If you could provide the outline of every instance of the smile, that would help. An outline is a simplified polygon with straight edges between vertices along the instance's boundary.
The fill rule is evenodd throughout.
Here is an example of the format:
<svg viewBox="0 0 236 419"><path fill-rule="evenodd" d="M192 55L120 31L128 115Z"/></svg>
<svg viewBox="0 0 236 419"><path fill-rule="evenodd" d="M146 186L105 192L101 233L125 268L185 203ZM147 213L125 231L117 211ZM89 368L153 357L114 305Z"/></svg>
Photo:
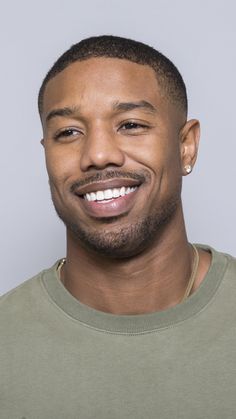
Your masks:
<svg viewBox="0 0 236 419"><path fill-rule="evenodd" d="M103 181L97 181L89 183L74 189L73 193L79 198L79 204L82 210L87 216L98 219L121 216L128 214L132 209L136 203L138 194L141 187L142 181L135 179L123 177L125 178L114 178Z"/></svg>
<svg viewBox="0 0 236 419"><path fill-rule="evenodd" d="M98 219L121 216L128 214L134 206L137 200L137 195L141 187L137 186L127 187L122 186L118 188L112 188L101 190L88 192L85 194L79 196L79 201L82 208L85 213L90 217Z"/></svg>
<svg viewBox="0 0 236 419"><path fill-rule="evenodd" d="M91 192L84 195L83 196L84 199L88 201L104 201L116 199L120 197L122 197L129 194L133 192L137 189L137 186L133 187L127 187L123 186L119 188L117 188L109 189Z"/></svg>

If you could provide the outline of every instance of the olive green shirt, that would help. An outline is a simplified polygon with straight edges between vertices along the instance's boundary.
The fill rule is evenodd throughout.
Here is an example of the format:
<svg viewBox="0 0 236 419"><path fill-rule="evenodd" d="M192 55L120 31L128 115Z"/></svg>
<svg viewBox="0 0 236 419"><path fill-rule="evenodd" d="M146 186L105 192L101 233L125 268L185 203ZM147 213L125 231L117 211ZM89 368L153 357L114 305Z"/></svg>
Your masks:
<svg viewBox="0 0 236 419"><path fill-rule="evenodd" d="M96 310L81 303L69 293L58 278L57 269L58 261L52 268L45 270L33 278L23 283L0 298L0 419L171 419L236 419L236 259L209 248L212 253L212 264L200 287L184 302L162 312L138 315L115 315Z"/></svg>

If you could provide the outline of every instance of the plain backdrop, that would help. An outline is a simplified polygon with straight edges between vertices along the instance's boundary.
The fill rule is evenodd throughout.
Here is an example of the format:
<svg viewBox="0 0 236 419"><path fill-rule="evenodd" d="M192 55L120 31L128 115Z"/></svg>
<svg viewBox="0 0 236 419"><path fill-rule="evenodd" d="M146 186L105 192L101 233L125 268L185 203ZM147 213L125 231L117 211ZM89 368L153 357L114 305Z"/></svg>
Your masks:
<svg viewBox="0 0 236 419"><path fill-rule="evenodd" d="M84 37L103 34L113 34L132 38L150 44L165 54L176 64L183 76L187 86L189 101L189 118L196 117L201 121L202 132L199 158L192 175L184 179L183 196L186 224L190 241L209 244L219 250L236 255L235 223L236 205L235 189L236 169L235 163L236 149L235 127L236 69L236 4L234 0L177 0L100 0L96 1L88 0L52 0L30 1L23 0L2 2L0 8L1 80L1 188L0 225L1 267L0 295L52 264L59 258L65 255L65 228L56 215L51 201L44 161L43 147L39 144L42 134L36 105L38 89L45 74L60 54Z"/></svg>

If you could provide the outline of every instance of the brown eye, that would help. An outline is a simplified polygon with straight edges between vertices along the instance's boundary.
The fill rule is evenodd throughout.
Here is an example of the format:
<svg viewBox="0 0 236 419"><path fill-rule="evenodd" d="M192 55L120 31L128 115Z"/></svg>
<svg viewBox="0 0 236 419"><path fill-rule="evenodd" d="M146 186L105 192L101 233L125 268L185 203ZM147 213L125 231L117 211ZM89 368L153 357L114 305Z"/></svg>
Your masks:
<svg viewBox="0 0 236 419"><path fill-rule="evenodd" d="M145 125L133 122L128 122L124 124L121 127L122 130L129 130L143 128L147 128L147 126L145 126Z"/></svg>
<svg viewBox="0 0 236 419"><path fill-rule="evenodd" d="M78 135L82 133L78 130L74 129L66 129L62 131L55 135L55 139L63 138L64 136L64 138L73 137Z"/></svg>

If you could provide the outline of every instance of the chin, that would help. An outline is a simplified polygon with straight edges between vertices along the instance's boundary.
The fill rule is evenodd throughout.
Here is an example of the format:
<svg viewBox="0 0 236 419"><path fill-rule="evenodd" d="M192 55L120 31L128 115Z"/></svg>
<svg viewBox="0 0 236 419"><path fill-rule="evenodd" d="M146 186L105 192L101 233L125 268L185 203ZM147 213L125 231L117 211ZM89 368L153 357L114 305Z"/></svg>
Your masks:
<svg viewBox="0 0 236 419"><path fill-rule="evenodd" d="M89 229L82 229L80 225L77 224L65 223L67 230L73 237L73 241L77 241L80 246L89 251L108 258L113 259L130 258L139 254L146 250L161 238L166 226L172 217L164 217L162 213L162 218L149 216L135 223L119 226L113 228L109 227L111 220L109 220L107 227L104 226L103 230Z"/></svg>
<svg viewBox="0 0 236 419"><path fill-rule="evenodd" d="M113 259L122 258L129 258L138 254L144 251L156 242L160 240L168 225L176 217L178 217L178 209L182 207L179 192L174 196L168 198L158 209L154 207L152 213L135 220L132 218L128 223L125 219L126 213L122 216L117 216L105 218L100 218L93 223L93 228L80 222L75 214L70 213L61 208L57 203L53 198L53 204L58 215L65 225L68 232L68 240L71 236L73 242L90 252ZM118 221L123 218L121 226Z"/></svg>

